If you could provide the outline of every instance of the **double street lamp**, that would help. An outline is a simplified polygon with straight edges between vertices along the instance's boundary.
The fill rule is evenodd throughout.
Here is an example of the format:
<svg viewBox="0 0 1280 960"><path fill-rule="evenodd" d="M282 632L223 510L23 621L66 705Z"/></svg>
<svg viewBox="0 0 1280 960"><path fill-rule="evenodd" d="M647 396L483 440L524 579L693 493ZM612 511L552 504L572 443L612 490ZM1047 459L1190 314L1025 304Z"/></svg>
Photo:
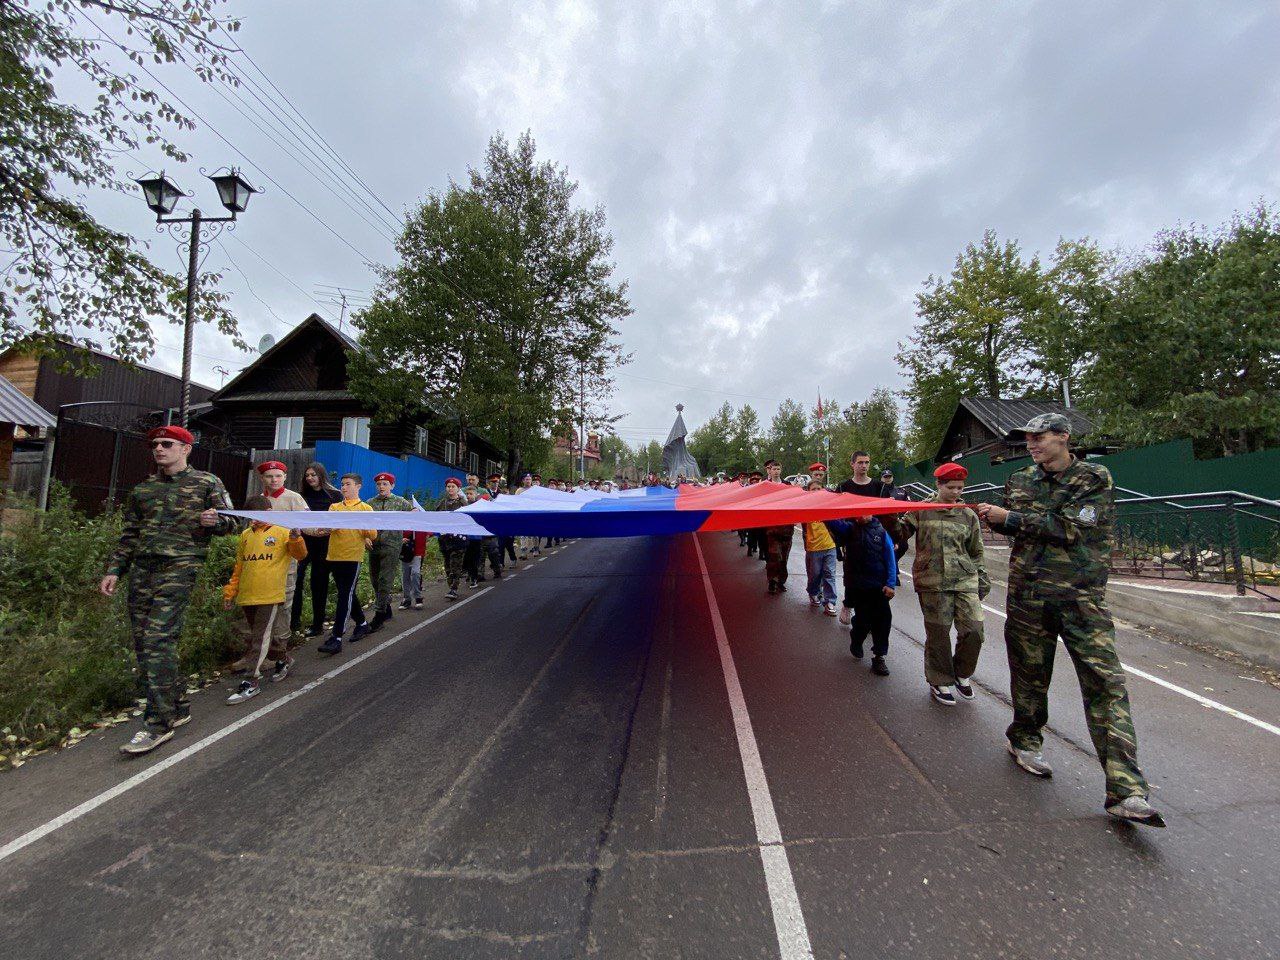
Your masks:
<svg viewBox="0 0 1280 960"><path fill-rule="evenodd" d="M188 217L169 217L184 194L163 172L135 179L142 191L148 207L156 214L158 229L166 229L187 248L188 262L181 383L180 420L183 427L188 425L190 401L190 382L194 329L194 305L198 279L197 274L199 249L215 238L225 224L234 222L238 214L245 211L251 195L261 191L248 183L236 168L207 175L217 189L220 201L230 215L222 217L204 217L197 207ZM178 224L190 224L190 236L185 240L173 233L172 226ZM211 233L202 238L202 225L216 225Z"/></svg>

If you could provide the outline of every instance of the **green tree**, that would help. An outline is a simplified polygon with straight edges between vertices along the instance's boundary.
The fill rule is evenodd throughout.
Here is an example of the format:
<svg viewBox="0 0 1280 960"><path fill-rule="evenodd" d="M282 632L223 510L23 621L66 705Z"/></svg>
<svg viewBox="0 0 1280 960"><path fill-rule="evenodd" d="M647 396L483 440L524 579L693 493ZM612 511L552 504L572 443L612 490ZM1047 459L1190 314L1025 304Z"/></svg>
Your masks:
<svg viewBox="0 0 1280 960"><path fill-rule="evenodd" d="M957 258L949 278L930 276L916 299L918 322L907 343L900 343L897 358L908 383L903 393L908 402L912 426L910 440L916 459L934 455L961 395L972 394L996 398L1022 393L1028 383L1029 355L1026 322L1042 310L1046 290L1038 258L1025 259L1016 241L999 242L994 231L987 230L979 244L969 244Z"/></svg>
<svg viewBox="0 0 1280 960"><path fill-rule="evenodd" d="M856 402L846 407L833 427L830 473L833 479L845 479L853 474L848 464L854 451L866 451L871 457L873 468L881 469L905 457L900 424L900 411L892 391L884 387L877 387L866 401Z"/></svg>
<svg viewBox="0 0 1280 960"><path fill-rule="evenodd" d="M226 69L226 55L235 49L214 36L237 31L239 22L214 15L222 0L54 0L6 0L0 3L0 110L4 135L0 139L0 246L4 246L6 265L0 275L0 350L18 344L37 354L52 354L61 340L79 349L99 347L131 363L148 358L154 350L153 319L166 316L177 322L185 282L152 264L132 237L98 220L84 205L82 194L92 190L135 192L137 186L117 175L115 156L150 145L175 162L188 159L171 138L171 132L191 130L195 123L130 70L117 68L103 51L117 50L133 65L187 63L207 82L235 82ZM212 322L243 347L214 275L203 277L197 317ZM63 75L88 81L97 96L81 105L61 97L54 81ZM128 36L119 42L110 35L122 29Z"/></svg>
<svg viewBox="0 0 1280 960"><path fill-rule="evenodd" d="M1025 319L1024 330L1028 346L1027 369L1037 381L1029 383L1029 392L1048 398L1074 394L1081 378L1095 360L1101 319L1111 299L1116 270L1116 258L1087 238L1082 240L1060 240L1043 277L1045 287L1039 308Z"/></svg>
<svg viewBox="0 0 1280 960"><path fill-rule="evenodd" d="M780 462L784 476L803 471L817 454L808 427L808 416L802 404L789 398L780 404L760 445L760 452L765 459L773 458Z"/></svg>
<svg viewBox="0 0 1280 960"><path fill-rule="evenodd" d="M611 423L603 405L612 388L612 370L628 360L619 347L617 323L630 314L625 283L613 283L612 244L602 208L580 209L573 204L577 186L559 165L537 161L533 137L526 133L513 145L499 133L490 140L482 169L471 169L467 187L453 184L443 193L430 195L411 215L397 244L398 264L384 269L371 307L354 317L365 350L351 365L351 388L386 421L417 412L430 401L457 414L460 439L465 442L464 426L479 426L506 446L510 475L535 447L545 454L547 439L558 424L586 419L589 430Z"/></svg>
<svg viewBox="0 0 1280 960"><path fill-rule="evenodd" d="M726 470L733 457L732 445L735 415L731 404L726 401L708 420L689 434L687 446L704 475L711 475L721 470Z"/></svg>
<svg viewBox="0 0 1280 960"><path fill-rule="evenodd" d="M1147 444L1182 437L1196 438L1213 455L1232 455L1280 442L1280 227L1273 212L1262 205L1214 233L1184 227L1161 234L1150 257L1121 276L1098 328L1096 358L1084 379L1086 399L1102 430L1132 444Z"/></svg>
<svg viewBox="0 0 1280 960"><path fill-rule="evenodd" d="M759 416L750 404L744 404L735 415L729 441L729 459L725 468L726 473L736 474L760 468L761 457L759 451L761 440L761 425Z"/></svg>

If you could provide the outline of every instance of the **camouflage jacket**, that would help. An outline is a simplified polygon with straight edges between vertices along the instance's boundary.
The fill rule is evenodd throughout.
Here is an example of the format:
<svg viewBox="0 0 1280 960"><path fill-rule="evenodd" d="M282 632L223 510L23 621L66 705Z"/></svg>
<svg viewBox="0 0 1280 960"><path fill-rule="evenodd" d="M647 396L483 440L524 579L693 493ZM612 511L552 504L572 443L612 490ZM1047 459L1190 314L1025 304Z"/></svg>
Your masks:
<svg viewBox="0 0 1280 960"><path fill-rule="evenodd" d="M1070 465L1058 475L1048 474L1038 464L1011 474L1005 485L1005 507L1011 512L1005 523L992 528L1013 538L1009 577L1010 592L1025 590L1049 598L1069 598L1085 590L1099 595L1106 589L1109 565L1110 536L1114 515L1114 483L1107 468L1073 458Z"/></svg>
<svg viewBox="0 0 1280 960"><path fill-rule="evenodd" d="M208 508L232 510L232 503L221 480L214 475L187 467L172 476L160 473L136 485L129 493L123 511L123 529L119 543L108 564L107 574L124 575L138 557L185 558L204 559L214 534L229 534L239 529L239 522L233 517L220 516L212 528L201 527L199 515Z"/></svg>
<svg viewBox="0 0 1280 960"><path fill-rule="evenodd" d="M984 552L980 524L976 512L962 505L954 509L908 512L899 517L899 529L904 541L913 535L915 539L915 550L912 569L913 586L917 592L936 591L972 592L984 596L989 592L990 582L984 563ZM937 502L934 495L927 502Z"/></svg>
<svg viewBox="0 0 1280 960"><path fill-rule="evenodd" d="M385 495L377 495L364 502L374 511L404 511L409 512L413 509L408 500L394 494ZM398 530L383 530L378 532L374 547L394 548L398 552L403 539L403 533Z"/></svg>

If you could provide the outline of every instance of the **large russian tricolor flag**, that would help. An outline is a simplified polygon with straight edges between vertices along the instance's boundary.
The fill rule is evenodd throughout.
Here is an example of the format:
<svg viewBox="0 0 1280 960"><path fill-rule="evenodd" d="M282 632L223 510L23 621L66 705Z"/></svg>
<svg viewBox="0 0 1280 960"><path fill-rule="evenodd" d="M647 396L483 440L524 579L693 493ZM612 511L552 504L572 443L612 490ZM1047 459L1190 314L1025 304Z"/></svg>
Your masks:
<svg viewBox="0 0 1280 960"><path fill-rule="evenodd" d="M689 484L676 489L657 487L610 493L581 491L565 492L536 487L478 502L454 511L392 512L226 511L232 515L293 528L400 530L478 536L620 537L731 530L956 507L808 490L786 484L765 482L746 487L735 483L704 487Z"/></svg>

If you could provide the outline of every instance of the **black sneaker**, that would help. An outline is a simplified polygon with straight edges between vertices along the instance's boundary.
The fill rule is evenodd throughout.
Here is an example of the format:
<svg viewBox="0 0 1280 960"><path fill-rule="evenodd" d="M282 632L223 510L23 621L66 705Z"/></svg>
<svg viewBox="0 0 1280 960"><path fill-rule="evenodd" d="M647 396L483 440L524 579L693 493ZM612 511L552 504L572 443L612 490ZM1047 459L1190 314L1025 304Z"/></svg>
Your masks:
<svg viewBox="0 0 1280 960"><path fill-rule="evenodd" d="M174 719L171 726L176 729L189 723L191 719L190 706L190 702L182 702L177 705Z"/></svg>
<svg viewBox="0 0 1280 960"><path fill-rule="evenodd" d="M857 640L851 637L850 646L850 652L853 657L860 660L864 657L864 647L863 642Z"/></svg>
<svg viewBox="0 0 1280 960"><path fill-rule="evenodd" d="M456 588L450 588L446 594L444 598L448 601L456 601L458 598L458 593Z"/></svg>
<svg viewBox="0 0 1280 960"><path fill-rule="evenodd" d="M388 613L382 610L378 610L375 614L373 620L369 623L367 632L375 632L381 628L387 621L390 617ZM353 635L353 640L357 638Z"/></svg>
<svg viewBox="0 0 1280 960"><path fill-rule="evenodd" d="M768 594L776 594L778 591L778 586L776 582L772 580L768 580Z"/></svg>
<svg viewBox="0 0 1280 960"><path fill-rule="evenodd" d="M424 605L423 600L419 599L414 602L414 609L419 610L423 609Z"/></svg>
<svg viewBox="0 0 1280 960"><path fill-rule="evenodd" d="M787 588L784 582L779 581L777 585L779 592L786 592Z"/></svg>
<svg viewBox="0 0 1280 960"><path fill-rule="evenodd" d="M279 682L283 680L287 677L294 662L292 658L286 658L275 662L273 673L270 679L273 682Z"/></svg>
<svg viewBox="0 0 1280 960"><path fill-rule="evenodd" d="M366 622L357 625L354 629L350 638L350 642L357 642L370 634L374 629L371 624Z"/></svg>
<svg viewBox="0 0 1280 960"><path fill-rule="evenodd" d="M888 676L890 671L885 661L884 657L877 656L872 659L871 671L878 676Z"/></svg>
<svg viewBox="0 0 1280 960"><path fill-rule="evenodd" d="M955 689L958 695L965 700L973 700L975 697L975 692L970 682L970 678L956 678L955 685Z"/></svg>
<svg viewBox="0 0 1280 960"><path fill-rule="evenodd" d="M955 706L957 701L951 690L950 686L946 685L936 685L930 684L929 686L932 698L937 702L946 706Z"/></svg>
<svg viewBox="0 0 1280 960"><path fill-rule="evenodd" d="M411 609L412 605L412 601L406 598L399 605L399 609L403 610L407 610Z"/></svg>
<svg viewBox="0 0 1280 960"><path fill-rule="evenodd" d="M340 637L336 636L330 636L326 641L317 647L317 652L321 654L330 655L336 655L342 651L342 641Z"/></svg>

